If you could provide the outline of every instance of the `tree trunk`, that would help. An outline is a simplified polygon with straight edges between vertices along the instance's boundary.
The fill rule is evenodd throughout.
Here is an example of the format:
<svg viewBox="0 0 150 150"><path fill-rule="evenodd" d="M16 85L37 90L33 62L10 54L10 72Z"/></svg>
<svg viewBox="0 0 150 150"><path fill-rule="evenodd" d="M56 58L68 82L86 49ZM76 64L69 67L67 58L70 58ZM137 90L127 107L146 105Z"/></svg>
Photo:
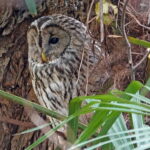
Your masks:
<svg viewBox="0 0 150 150"><path fill-rule="evenodd" d="M36 0L38 15L34 16L30 15L28 11L24 1L20 0L12 0L11 2L6 0L1 0L0 13L0 34L1 32L0 39L0 89L4 90L24 98L38 102L34 94L31 84L30 76L28 68L28 57L27 53L28 53L27 45L26 34L28 27L33 20L43 15L50 15L54 13L59 13L68 15L83 21L85 21L86 16L85 15L88 9L89 1L85 0L85 2L81 2L77 0L76 1L52 0ZM23 106L21 106L0 98L0 146L0 150L23 150L37 139L37 138L43 134L40 132L35 132L23 135L13 136L13 134L20 132L29 128L34 127L30 120ZM37 150L47 150L49 141L45 141L34 149Z"/></svg>

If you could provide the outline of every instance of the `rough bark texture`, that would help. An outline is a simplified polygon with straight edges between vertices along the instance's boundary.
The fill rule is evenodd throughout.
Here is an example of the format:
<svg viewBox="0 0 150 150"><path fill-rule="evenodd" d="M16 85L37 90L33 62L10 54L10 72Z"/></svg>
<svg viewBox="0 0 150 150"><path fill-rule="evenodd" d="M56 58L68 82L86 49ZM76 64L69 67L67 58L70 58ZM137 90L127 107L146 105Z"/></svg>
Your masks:
<svg viewBox="0 0 150 150"><path fill-rule="evenodd" d="M59 13L68 15L83 21L85 22L87 9L88 9L89 1L76 1L72 2L60 0L57 1L53 0L37 0L36 2L37 6L38 14L37 16L31 16L28 12L27 8L23 0L19 0L5 1L1 0L0 15L0 76L0 89L10 92L14 94L28 99L37 101L32 88L28 69L27 52L28 52L27 47L26 34L29 24L35 19L43 15L49 15L55 13ZM41 134L40 132L36 132L28 134L17 136L12 135L16 133L24 130L32 126L28 116L25 111L23 107L17 104L12 103L6 100L0 98L0 146L0 150L22 150L29 145L35 141ZM48 150L48 141L46 141L39 145L35 150ZM19 121L20 125L15 125L18 121L18 120L24 122L23 126Z"/></svg>
<svg viewBox="0 0 150 150"><path fill-rule="evenodd" d="M43 15L50 15L54 13L59 13L67 15L75 18L83 22L87 21L86 20L87 14L91 0L36 0L37 5L38 15L36 16L32 16L29 14L24 1L20 0L12 0L11 2L8 0L0 0L0 62L0 89L2 89L9 92L27 99L37 102L36 98L33 91L31 84L30 75L28 70L27 51L28 53L27 46L26 33L29 25L33 20ZM35 141L42 133L40 132L36 132L18 136L13 136L13 134L20 132L32 126L31 122L23 107L17 104L12 103L6 100L0 98L0 150L23 150L29 145ZM128 82L127 77L129 77L129 72L127 64L127 58L124 40L120 40L116 39L106 38L105 45L106 53L108 54L105 58L97 67L95 73L91 77L89 82L95 82L93 91L90 91L90 93L101 93L111 86L106 84L104 83L114 84L115 88L117 84L121 85L122 81ZM37 150L48 150L49 141L45 141L34 149ZM99 27L94 22L91 26L94 33L98 33ZM24 122L22 125L19 121ZM121 75L121 79L117 77ZM100 88L104 86L104 89ZM93 15L91 12L91 16ZM123 86L119 87L122 88Z"/></svg>

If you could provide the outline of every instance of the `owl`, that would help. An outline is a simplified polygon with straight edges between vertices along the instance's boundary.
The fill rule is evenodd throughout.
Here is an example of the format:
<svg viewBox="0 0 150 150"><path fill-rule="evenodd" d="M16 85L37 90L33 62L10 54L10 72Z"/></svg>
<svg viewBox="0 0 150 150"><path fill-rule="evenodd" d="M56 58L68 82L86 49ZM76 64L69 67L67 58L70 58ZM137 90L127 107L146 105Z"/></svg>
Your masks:
<svg viewBox="0 0 150 150"><path fill-rule="evenodd" d="M40 18L36 20L31 24L27 33L28 47L28 55L29 69L31 74L32 80L32 84L36 95L41 105L42 105L61 114L67 115L68 109L68 104L71 99L77 96L85 95L86 91L86 85L88 76L88 72L89 68L97 61L99 56L94 54L92 48L92 44L93 40L90 36L85 25L79 21L73 18L63 15L55 14L51 16L45 16ZM50 120L54 126L58 123L56 120L50 117Z"/></svg>

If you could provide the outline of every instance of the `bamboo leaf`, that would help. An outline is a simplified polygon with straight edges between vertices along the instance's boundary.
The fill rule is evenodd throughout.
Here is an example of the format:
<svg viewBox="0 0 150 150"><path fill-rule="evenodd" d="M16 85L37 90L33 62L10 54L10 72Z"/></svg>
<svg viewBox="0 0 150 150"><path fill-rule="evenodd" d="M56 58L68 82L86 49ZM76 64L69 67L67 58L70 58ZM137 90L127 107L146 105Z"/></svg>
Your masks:
<svg viewBox="0 0 150 150"><path fill-rule="evenodd" d="M37 139L37 141L36 141L28 147L24 150L31 150L41 143L53 134L54 134L54 132L58 130L58 129L62 127L68 122L74 118L74 116L71 116L69 117L63 121L58 125L54 128L49 131L43 136Z"/></svg>
<svg viewBox="0 0 150 150"><path fill-rule="evenodd" d="M29 107L34 109L45 114L55 118L59 120L64 120L66 117L65 116L58 113L50 110L40 105L25 99L14 95L7 92L5 92L1 90L0 91L0 97L4 98L8 100L12 101L21 105Z"/></svg>
<svg viewBox="0 0 150 150"><path fill-rule="evenodd" d="M128 38L130 42L130 43L134 44L145 47L146 48L150 48L150 42L144 40L140 40L140 39L128 36Z"/></svg>
<svg viewBox="0 0 150 150"><path fill-rule="evenodd" d="M52 111L51 110L40 105L25 99L14 95L4 91L0 90L0 97L4 98L8 100L12 101L21 105L29 107L43 113L43 114L48 115L62 121L67 118L66 117L66 116L63 115L56 112ZM86 128L85 127L85 125L84 125L80 123L79 122L79 127L82 129Z"/></svg>
<svg viewBox="0 0 150 150"><path fill-rule="evenodd" d="M67 140L72 143L74 143L74 141L75 141L77 137L78 127L78 121L79 117L78 116L76 117L69 122L68 121L67 132ZM76 100L70 101L69 108L69 116L75 113L76 112L78 112L80 110L81 102L78 98L78 97L74 99Z"/></svg>
<svg viewBox="0 0 150 150"><path fill-rule="evenodd" d="M91 146L95 148L96 148L104 145L109 143L113 143L115 141L120 140L121 137L121 141L123 139L130 139L135 137L137 135L133 134L136 132L140 133L138 134L139 138L141 135L142 137L144 133L148 135L150 134L150 127L145 127L147 126L140 128L136 129L132 129L124 131L117 132L101 136L96 137L89 140L83 142L76 145L74 145L67 150L76 150L78 148L91 143L98 141L104 141L101 139L105 139L109 137L113 137L116 136L120 138L115 139L111 139L105 142L100 143L96 142L99 144ZM129 145L131 144L130 143L128 144L129 143L125 143L127 147ZM134 141L138 142L137 140ZM92 147L87 147L90 148ZM144 140L146 140L145 138ZM121 144L120 146L122 146Z"/></svg>
<svg viewBox="0 0 150 150"><path fill-rule="evenodd" d="M44 124L40 126L26 130L22 132L14 134L16 137L16 135L20 135L32 132L36 131L51 125L51 123L46 123L48 124Z"/></svg>

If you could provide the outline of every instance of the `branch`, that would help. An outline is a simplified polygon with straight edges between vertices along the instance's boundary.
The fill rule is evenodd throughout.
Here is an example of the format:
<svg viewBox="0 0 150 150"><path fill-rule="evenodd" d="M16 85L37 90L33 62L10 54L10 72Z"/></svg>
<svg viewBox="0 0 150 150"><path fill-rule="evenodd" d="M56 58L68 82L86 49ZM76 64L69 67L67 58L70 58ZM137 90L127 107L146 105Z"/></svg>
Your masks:
<svg viewBox="0 0 150 150"><path fill-rule="evenodd" d="M150 27L146 26L142 24L141 23L133 14L129 13L127 14L129 15L136 21L138 25L148 30L150 30Z"/></svg>
<svg viewBox="0 0 150 150"><path fill-rule="evenodd" d="M132 55L131 48L131 44L130 44L128 39L127 36L125 28L125 19L126 11L126 7L129 1L130 0L126 0L123 7L123 12L121 22L122 26L123 36L125 39L128 49L128 59L130 67L131 73L131 80L135 80L135 74L133 64Z"/></svg>
<svg viewBox="0 0 150 150"><path fill-rule="evenodd" d="M92 0L91 4L90 5L89 11L88 12L86 21L87 29L88 31L89 27L89 22L90 16L94 2L94 0Z"/></svg>
<svg viewBox="0 0 150 150"><path fill-rule="evenodd" d="M147 52L146 53L143 57L133 68L135 70L142 64L147 57L150 52L150 48L147 48Z"/></svg>
<svg viewBox="0 0 150 150"><path fill-rule="evenodd" d="M101 33L100 40L101 44L104 40L104 29L103 16L103 0L99 0L100 10L99 14L100 18L100 35Z"/></svg>
<svg viewBox="0 0 150 150"><path fill-rule="evenodd" d="M31 122L27 122L14 119L5 117L3 116L0 117L0 122L4 122L9 123L15 125L27 127L31 127L29 128L34 127L34 124Z"/></svg>

